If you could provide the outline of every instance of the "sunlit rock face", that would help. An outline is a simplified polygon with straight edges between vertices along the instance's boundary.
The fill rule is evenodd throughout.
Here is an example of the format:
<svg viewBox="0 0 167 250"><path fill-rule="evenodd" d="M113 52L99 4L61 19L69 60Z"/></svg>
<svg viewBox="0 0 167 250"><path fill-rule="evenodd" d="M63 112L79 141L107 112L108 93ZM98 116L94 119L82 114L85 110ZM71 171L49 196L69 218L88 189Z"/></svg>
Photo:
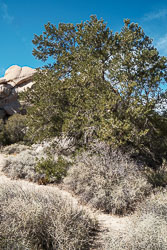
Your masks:
<svg viewBox="0 0 167 250"><path fill-rule="evenodd" d="M20 108L21 106L18 100L18 94L23 91L24 91L28 88L32 87L33 83L33 76L36 71L36 70L29 67L22 67L15 65L12 66L6 70L4 77L0 78L0 119L6 118L4 117L16 113L20 112Z"/></svg>

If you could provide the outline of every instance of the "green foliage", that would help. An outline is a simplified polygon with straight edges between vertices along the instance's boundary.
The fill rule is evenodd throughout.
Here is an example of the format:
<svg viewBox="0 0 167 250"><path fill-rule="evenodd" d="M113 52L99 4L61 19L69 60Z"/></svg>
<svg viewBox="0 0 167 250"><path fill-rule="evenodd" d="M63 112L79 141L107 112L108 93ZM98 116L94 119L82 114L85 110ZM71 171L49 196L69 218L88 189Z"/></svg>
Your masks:
<svg viewBox="0 0 167 250"><path fill-rule="evenodd" d="M138 24L130 23L129 19L124 21L124 26L120 33L113 33L107 26L102 19L98 20L96 16L91 16L90 20L76 25L59 23L58 28L50 23L46 24L44 33L39 36L35 35L33 42L36 47L33 51L34 56L38 59L45 61L49 58L55 59L53 64L45 67L45 69L39 71L36 76L36 82L31 90L28 90L23 96L24 100L31 105L28 110L28 117L29 137L33 141L41 140L47 137L65 135L76 138L77 144L81 145L86 144L93 138L98 138L101 140L105 140L111 144L117 146L131 145L141 152L151 152L159 147L155 142L161 133L162 134L161 127L165 127L160 115L156 114L155 107L160 91L160 84L162 80L166 79L166 65L167 59L159 55L157 49L153 46L152 41L144 32ZM163 143L167 133L165 129L165 134L162 139ZM160 121L161 126L156 124Z"/></svg>
<svg viewBox="0 0 167 250"><path fill-rule="evenodd" d="M13 116L9 117L7 121L6 120L5 124L3 120L0 121L0 138L2 145L8 145L10 144L19 142L24 140L24 138L26 131L26 116L25 116L18 114L14 114Z"/></svg>
<svg viewBox="0 0 167 250"><path fill-rule="evenodd" d="M155 170L148 168L146 170L146 175L148 179L148 180L153 186L154 187L165 187L167 184L167 165L165 159L161 167Z"/></svg>
<svg viewBox="0 0 167 250"><path fill-rule="evenodd" d="M120 34L117 34L119 47L115 54L114 54L110 63L109 72L108 76L111 80L114 86L118 91L120 95L115 101L116 105L114 112L112 112L113 101L111 99L109 104L107 104L111 112L108 112L108 117L103 120L102 132L101 136L105 139L110 140L119 145L124 144L128 142L138 147L143 148L146 143L146 141L150 143L150 134L152 134L154 129L154 137L158 133L154 127L157 118L160 122L160 118L155 114L154 109L160 90L160 80L166 77L166 57L160 57L158 51L152 46L152 41L137 24L132 23L128 20L125 20L125 24ZM105 111L102 108L102 117Z"/></svg>
<svg viewBox="0 0 167 250"><path fill-rule="evenodd" d="M28 129L27 133L27 137L33 141L41 140L50 136L60 135L62 131L62 127L65 117L65 115L68 110L68 101L66 96L66 92L64 91L62 82L58 79L58 75L56 75L53 71L45 72L40 72L35 76L36 84L33 85L32 89L22 94L22 98L26 99L27 104L30 104L30 107L27 108L28 117L27 122Z"/></svg>
<svg viewBox="0 0 167 250"><path fill-rule="evenodd" d="M43 157L38 163L37 163L35 168L37 172L44 175L39 181L41 184L45 184L49 183L54 182L58 183L62 181L62 179L66 176L68 168L69 168L69 163L61 157L59 155L57 162L56 162L51 158L44 159Z"/></svg>
<svg viewBox="0 0 167 250"><path fill-rule="evenodd" d="M159 112L163 117L167 118L167 89L166 91L162 93L157 104L157 107L156 107Z"/></svg>
<svg viewBox="0 0 167 250"><path fill-rule="evenodd" d="M0 120L0 144L1 146L6 144L6 141L4 128L5 124L4 126L4 122L1 118Z"/></svg>

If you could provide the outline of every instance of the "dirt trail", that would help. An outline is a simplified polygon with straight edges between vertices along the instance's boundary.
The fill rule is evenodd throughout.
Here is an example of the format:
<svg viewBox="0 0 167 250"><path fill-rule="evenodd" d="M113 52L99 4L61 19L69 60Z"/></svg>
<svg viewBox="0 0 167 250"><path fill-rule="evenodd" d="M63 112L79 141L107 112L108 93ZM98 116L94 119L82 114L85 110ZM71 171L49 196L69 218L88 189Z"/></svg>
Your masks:
<svg viewBox="0 0 167 250"><path fill-rule="evenodd" d="M79 198L67 191L55 185L49 185L45 186L23 180L11 180L9 177L5 176L1 169L2 169L3 163L6 159L7 156L3 154L0 154L0 183L5 182L5 183L10 182L19 182L23 187L28 185L35 189L44 189L49 191L50 189L54 189L59 194L66 200L68 200L73 206L83 210L91 216L89 217L95 218L98 222L99 226L99 230L96 236L95 241L95 246L91 248L91 250L96 249L104 250L103 245L104 236L105 236L112 231L112 233L122 233L122 234L127 231L131 223L132 223L130 217L128 216L121 217L115 216L98 211L100 210L95 209L88 205L84 205L80 204Z"/></svg>

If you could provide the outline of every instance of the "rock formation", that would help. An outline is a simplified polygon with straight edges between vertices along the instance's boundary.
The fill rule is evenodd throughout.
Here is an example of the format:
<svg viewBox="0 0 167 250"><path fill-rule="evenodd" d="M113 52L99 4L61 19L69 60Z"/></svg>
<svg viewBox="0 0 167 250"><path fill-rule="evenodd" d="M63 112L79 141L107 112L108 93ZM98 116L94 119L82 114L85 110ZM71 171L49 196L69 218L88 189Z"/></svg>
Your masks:
<svg viewBox="0 0 167 250"><path fill-rule="evenodd" d="M14 115L12 114L20 112L21 105L18 100L18 94L23 91L29 88L33 85L33 76L36 71L36 70L29 67L20 67L16 65L12 66L6 70L4 77L0 78L0 119L2 119L6 117L4 116Z"/></svg>

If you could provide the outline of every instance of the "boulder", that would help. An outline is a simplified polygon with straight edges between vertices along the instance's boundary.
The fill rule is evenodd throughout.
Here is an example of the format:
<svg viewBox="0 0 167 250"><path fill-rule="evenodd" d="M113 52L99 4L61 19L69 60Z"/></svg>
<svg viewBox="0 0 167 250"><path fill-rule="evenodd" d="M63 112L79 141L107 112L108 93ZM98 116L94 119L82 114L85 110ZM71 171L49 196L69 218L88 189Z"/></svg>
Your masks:
<svg viewBox="0 0 167 250"><path fill-rule="evenodd" d="M15 91L16 93L20 93L24 91L28 88L31 88L34 83L35 82L33 82L30 80L28 81L18 85L15 87Z"/></svg>
<svg viewBox="0 0 167 250"><path fill-rule="evenodd" d="M29 67L23 67L21 72L18 78L15 80L16 84L20 84L26 82L30 80L32 80L32 78L34 74L36 71L36 70Z"/></svg>
<svg viewBox="0 0 167 250"><path fill-rule="evenodd" d="M9 82L13 87L15 86L28 81L31 80L32 80L32 76L33 76L36 70L26 66L21 68L22 67L16 66L18 65L14 65L12 66L5 72L5 76L4 77L8 83Z"/></svg>
<svg viewBox="0 0 167 250"><path fill-rule="evenodd" d="M25 67L21 67L17 65L12 66L6 70L4 77L0 78L0 111L1 109L0 119L5 118L4 113L7 115L12 115L16 113L20 112L21 105L18 99L18 93L24 92L27 88L31 88L34 83L33 80L33 76L36 71L36 70L26 66Z"/></svg>
<svg viewBox="0 0 167 250"><path fill-rule="evenodd" d="M12 66L6 70L4 78L9 82L9 81L13 81L19 78L20 74L21 74L22 68L16 65L14 65Z"/></svg>

